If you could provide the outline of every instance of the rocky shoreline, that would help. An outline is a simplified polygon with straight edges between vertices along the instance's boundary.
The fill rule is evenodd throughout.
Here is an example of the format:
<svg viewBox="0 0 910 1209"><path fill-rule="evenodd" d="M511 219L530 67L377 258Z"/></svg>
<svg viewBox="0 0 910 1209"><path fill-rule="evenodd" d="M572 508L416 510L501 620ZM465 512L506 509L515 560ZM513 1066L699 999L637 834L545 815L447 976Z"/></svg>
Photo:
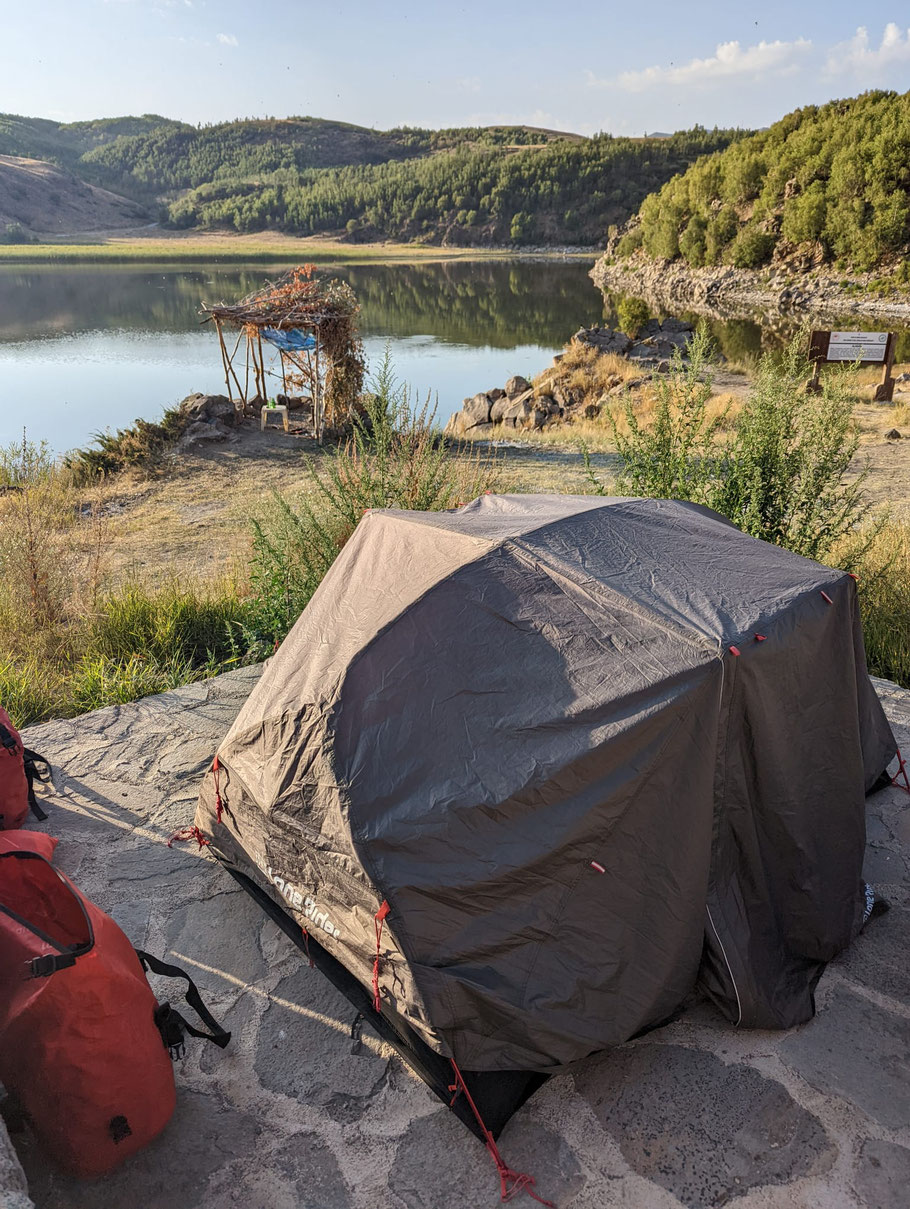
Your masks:
<svg viewBox="0 0 910 1209"><path fill-rule="evenodd" d="M591 272L594 283L605 292L620 291L639 297L655 310L690 310L718 318L751 317L755 310L808 318L813 315L867 315L871 317L910 319L910 297L900 298L877 296L872 292L874 274L855 274L848 279L842 275L819 267L808 271L796 271L783 265L757 270L736 269L728 266L694 269L684 262L655 261L639 256L617 261L609 253L596 262Z"/></svg>
<svg viewBox="0 0 910 1209"><path fill-rule="evenodd" d="M464 399L461 409L451 416L445 429L445 435L473 439L490 437L498 424L506 428L530 430L554 426L579 418L594 419L614 396L630 392L645 383L653 373L667 373L670 368L670 360L677 350L685 351L693 332L693 324L674 318L647 320L634 338L619 330L595 327L578 329L567 346L567 351L577 346L594 355L595 361L602 356L620 358L641 374L630 378L622 373L610 373L598 379L594 391L575 384L575 375L562 373L565 353L556 355L551 366L536 377L533 384L519 374L510 378L502 388L495 388Z"/></svg>

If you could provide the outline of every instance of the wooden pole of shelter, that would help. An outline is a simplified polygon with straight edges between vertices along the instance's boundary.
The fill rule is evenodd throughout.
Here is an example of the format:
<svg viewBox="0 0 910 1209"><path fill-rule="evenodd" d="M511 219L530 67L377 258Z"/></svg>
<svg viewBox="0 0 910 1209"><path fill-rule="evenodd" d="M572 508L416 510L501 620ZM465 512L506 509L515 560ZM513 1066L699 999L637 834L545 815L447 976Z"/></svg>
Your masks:
<svg viewBox="0 0 910 1209"><path fill-rule="evenodd" d="M233 350L227 357L227 363L234 380L236 384L238 395L242 404L245 405L246 401L246 395L241 385L233 363L243 335L242 330L239 334Z"/></svg>
<svg viewBox="0 0 910 1209"><path fill-rule="evenodd" d="M216 327L225 375L225 379L229 400L234 403L230 379L230 369L226 347L224 341L222 329L220 321L216 318L214 322Z"/></svg>
<svg viewBox="0 0 910 1209"><path fill-rule="evenodd" d="M313 400L315 436L319 444L323 444L324 426L324 417L322 391L320 375L320 333L317 325L315 332L315 339L314 362L315 366Z"/></svg>
<svg viewBox="0 0 910 1209"><path fill-rule="evenodd" d="M266 380L266 375L262 342L261 330L257 328L257 334L259 358L262 387L262 395L264 404L268 402L268 392Z"/></svg>
<svg viewBox="0 0 910 1209"><path fill-rule="evenodd" d="M894 333L890 333L888 337L882 380L875 390L873 401L893 403L893 396L895 381L891 374L894 362L895 352L895 338Z"/></svg>

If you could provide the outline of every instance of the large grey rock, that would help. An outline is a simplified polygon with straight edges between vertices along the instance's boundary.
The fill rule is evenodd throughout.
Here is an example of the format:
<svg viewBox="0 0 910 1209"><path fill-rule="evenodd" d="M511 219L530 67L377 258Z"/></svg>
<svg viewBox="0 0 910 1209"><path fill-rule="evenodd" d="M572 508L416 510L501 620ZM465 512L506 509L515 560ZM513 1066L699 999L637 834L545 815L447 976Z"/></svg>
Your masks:
<svg viewBox="0 0 910 1209"><path fill-rule="evenodd" d="M869 1209L906 1209L910 1199L910 1149L881 1140L868 1138L863 1144L853 1179L853 1186L861 1204Z"/></svg>
<svg viewBox="0 0 910 1209"><path fill-rule="evenodd" d="M588 329L582 328L573 336L573 341L594 348L601 353L623 356L627 354L632 344L632 339L625 333L608 329L592 328Z"/></svg>
<svg viewBox="0 0 910 1209"><path fill-rule="evenodd" d="M523 395L531 389L531 384L527 379L520 375L515 375L508 379L504 388L506 395L513 399Z"/></svg>
<svg viewBox="0 0 910 1209"><path fill-rule="evenodd" d="M220 421L227 425L232 426L236 423L237 413L233 403L226 396L195 393L185 398L180 405L181 412L192 422L200 421L208 423L215 421Z"/></svg>
<svg viewBox="0 0 910 1209"><path fill-rule="evenodd" d="M461 411L464 421L465 428L468 429L476 424L482 424L490 422L491 403L488 395L484 393L478 393L470 399L464 401Z"/></svg>
<svg viewBox="0 0 910 1209"><path fill-rule="evenodd" d="M405 1209L492 1209L500 1202L494 1164L478 1142L472 1138L466 1142L463 1128L452 1115L442 1110L412 1122L397 1148L389 1176L388 1187ZM535 1178L534 1192L558 1205L565 1206L584 1188L586 1182L576 1154L558 1133L534 1120L526 1113L519 1113L507 1126L499 1141L500 1150L512 1170ZM437 1156L432 1164L427 1163L426 1156L431 1146Z"/></svg>
<svg viewBox="0 0 910 1209"><path fill-rule="evenodd" d="M635 1172L661 1185L691 1209L721 1204L760 1185L779 1184L828 1169L836 1153L818 1119L797 1104L781 1084L737 1062L727 1065L711 1053L672 1045L641 1044L621 1049L575 1076L576 1085Z"/></svg>
<svg viewBox="0 0 910 1209"><path fill-rule="evenodd" d="M503 393L500 397L495 400L492 405L490 411L490 420L493 424L502 422L505 413L512 403L508 396Z"/></svg>
<svg viewBox="0 0 910 1209"><path fill-rule="evenodd" d="M264 1131L249 1114L224 1102L209 1089L205 1094L180 1088L174 1117L160 1136L109 1175L90 1181L79 1180L52 1168L32 1138L23 1140L20 1150L31 1194L38 1209L210 1209L229 1203L230 1188L257 1159ZM261 1200L255 1209L266 1209L269 1202ZM254 1209L249 1201L243 1209ZM219 1183L225 1191L218 1195Z"/></svg>
<svg viewBox="0 0 910 1209"><path fill-rule="evenodd" d="M906 1061L910 1048L910 1020L887 1011L845 987L837 987L814 1020L785 1038L779 1048L782 1059L800 1076L823 1093L839 1097L855 1105L881 1125L894 1129L904 1128L910 1120L910 1067Z"/></svg>
<svg viewBox="0 0 910 1209"><path fill-rule="evenodd" d="M348 1124L360 1120L387 1085L388 1061L365 1042L356 1055L348 1032L356 1011L320 972L303 963L298 970L278 983L262 1016L254 1065L262 1086L306 1104L319 1104L332 1119Z"/></svg>
<svg viewBox="0 0 910 1209"><path fill-rule="evenodd" d="M893 906L888 913L869 922L858 940L845 951L838 963L849 978L873 991L887 995L901 1002L910 1003L910 960L908 956L908 937L910 933L910 910Z"/></svg>

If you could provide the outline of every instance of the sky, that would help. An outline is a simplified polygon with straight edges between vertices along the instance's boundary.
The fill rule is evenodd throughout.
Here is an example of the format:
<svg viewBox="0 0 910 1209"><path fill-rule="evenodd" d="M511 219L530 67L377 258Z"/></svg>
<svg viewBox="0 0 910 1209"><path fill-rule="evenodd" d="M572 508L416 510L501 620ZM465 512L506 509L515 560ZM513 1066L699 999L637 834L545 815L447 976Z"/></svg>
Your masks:
<svg viewBox="0 0 910 1209"><path fill-rule="evenodd" d="M375 127L528 124L583 133L644 134L694 125L764 127L794 108L878 88L910 89L910 3L893 0L737 3L673 3L570 5L535 0L416 4L371 0L287 0L282 4L231 0L0 0L0 111L65 121L151 112L197 124L247 117L309 115Z"/></svg>

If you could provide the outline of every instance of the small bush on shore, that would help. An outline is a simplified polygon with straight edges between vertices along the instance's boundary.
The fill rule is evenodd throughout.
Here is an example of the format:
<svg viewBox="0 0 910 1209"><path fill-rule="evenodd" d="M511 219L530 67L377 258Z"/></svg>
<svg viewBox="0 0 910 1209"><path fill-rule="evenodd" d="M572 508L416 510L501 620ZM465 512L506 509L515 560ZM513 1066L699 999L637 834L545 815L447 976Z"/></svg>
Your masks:
<svg viewBox="0 0 910 1209"><path fill-rule="evenodd" d="M642 422L629 401L625 407L626 432L611 415L612 433L624 466L611 492L659 498L677 498L705 505L727 516L746 533L822 561L867 519L862 477L849 479L847 471L859 445L853 414L855 387L850 369L824 374L818 395L804 389L811 372L804 333L799 333L781 353L766 352L757 364L751 390L724 442L718 440L726 416L710 406L710 346L705 329L701 327L690 343L686 361L677 349L668 374L655 379L656 403L646 422ZM589 472L590 487L603 495L609 489Z"/></svg>
<svg viewBox="0 0 910 1209"><path fill-rule="evenodd" d="M77 449L66 455L64 463L78 485L84 485L131 467L152 470L158 468L164 455L175 445L187 427L188 420L178 406L166 410L158 423L139 419L131 426L115 432L97 432L94 437L95 448Z"/></svg>

